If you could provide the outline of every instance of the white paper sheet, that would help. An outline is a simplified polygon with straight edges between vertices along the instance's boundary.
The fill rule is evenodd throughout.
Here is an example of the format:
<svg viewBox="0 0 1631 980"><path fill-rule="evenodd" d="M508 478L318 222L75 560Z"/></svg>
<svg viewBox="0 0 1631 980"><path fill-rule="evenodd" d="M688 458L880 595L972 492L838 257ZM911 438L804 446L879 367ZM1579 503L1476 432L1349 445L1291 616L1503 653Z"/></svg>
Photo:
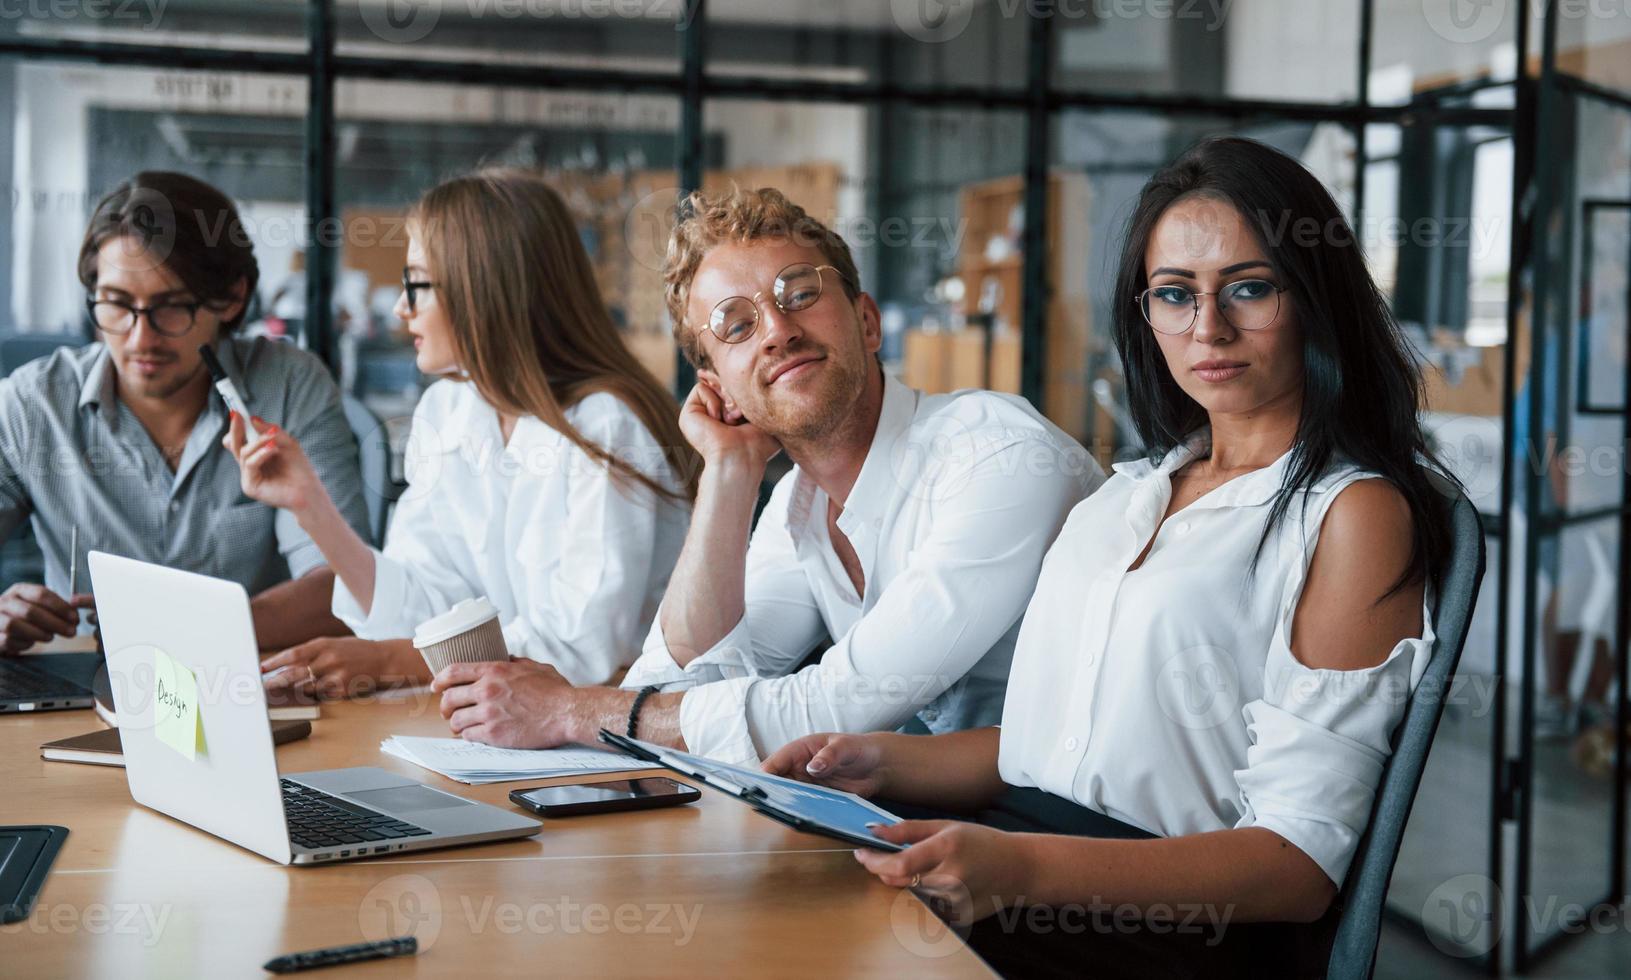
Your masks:
<svg viewBox="0 0 1631 980"><path fill-rule="evenodd" d="M464 783L473 784L544 778L563 775L652 769L661 767L620 753L581 746L544 750L507 749L461 739L408 736L393 736L382 741L380 747L383 752Z"/></svg>

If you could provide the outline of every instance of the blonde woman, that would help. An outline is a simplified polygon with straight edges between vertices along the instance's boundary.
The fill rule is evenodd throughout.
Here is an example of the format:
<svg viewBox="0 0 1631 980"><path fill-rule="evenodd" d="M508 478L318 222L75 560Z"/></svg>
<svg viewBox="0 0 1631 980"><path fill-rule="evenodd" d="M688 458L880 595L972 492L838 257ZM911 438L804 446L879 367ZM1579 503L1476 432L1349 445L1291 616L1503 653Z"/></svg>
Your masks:
<svg viewBox="0 0 1631 980"><path fill-rule="evenodd" d="M519 171L489 170L454 179L429 190L410 213L408 263L397 311L414 337L420 371L445 377L428 388L416 410L409 442L408 488L397 508L383 551L373 549L344 523L295 439L273 426L251 441L236 417L223 443L239 460L244 493L294 514L337 572L332 610L358 637L302 644L264 660L268 686L314 690L326 698L358 693L380 683L425 682L431 674L408 640L416 625L468 597L487 595L497 608L510 654L550 664L575 683L605 683L633 661L652 620L685 536L697 467L677 425L677 405L622 344L596 286L589 259L562 199L538 177Z"/></svg>

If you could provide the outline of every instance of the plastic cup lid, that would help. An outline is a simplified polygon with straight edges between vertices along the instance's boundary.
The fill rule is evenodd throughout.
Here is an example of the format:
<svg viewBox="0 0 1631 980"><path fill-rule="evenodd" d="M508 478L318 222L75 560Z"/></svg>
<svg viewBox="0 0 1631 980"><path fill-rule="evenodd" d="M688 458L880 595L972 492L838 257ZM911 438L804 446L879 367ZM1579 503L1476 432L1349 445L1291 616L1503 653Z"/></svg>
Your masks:
<svg viewBox="0 0 1631 980"><path fill-rule="evenodd" d="M421 648L436 644L481 625L497 617L498 611L489 599L484 596L460 601L449 610L418 625L413 640L415 647Z"/></svg>

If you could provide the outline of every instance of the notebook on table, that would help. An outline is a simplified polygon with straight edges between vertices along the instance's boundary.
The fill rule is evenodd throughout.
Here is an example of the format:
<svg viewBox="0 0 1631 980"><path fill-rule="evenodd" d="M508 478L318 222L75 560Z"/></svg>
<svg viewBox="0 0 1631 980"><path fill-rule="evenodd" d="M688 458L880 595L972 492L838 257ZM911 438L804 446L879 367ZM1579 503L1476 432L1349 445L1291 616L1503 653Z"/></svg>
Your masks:
<svg viewBox="0 0 1631 980"><path fill-rule="evenodd" d="M125 764L118 728L109 728L45 743L39 748L43 760L121 767ZM271 727L273 745L280 745L306 738L312 731L310 721L273 721Z"/></svg>

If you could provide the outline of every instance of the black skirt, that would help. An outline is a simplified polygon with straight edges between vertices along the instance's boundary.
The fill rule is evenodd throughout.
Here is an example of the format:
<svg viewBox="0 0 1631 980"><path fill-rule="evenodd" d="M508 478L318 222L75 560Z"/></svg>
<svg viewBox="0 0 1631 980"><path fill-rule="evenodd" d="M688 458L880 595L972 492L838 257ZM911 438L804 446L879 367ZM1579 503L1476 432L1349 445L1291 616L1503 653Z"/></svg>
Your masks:
<svg viewBox="0 0 1631 980"><path fill-rule="evenodd" d="M1129 906L1025 906L986 916L961 932L972 949L996 972L1007 978L1083 977L1106 978L1201 978L1318 977L1324 975L1335 918L1334 909L1323 921L1310 925L1282 923L1233 924L1221 910L1173 909L1171 916L1147 917ZM1149 839L1156 836L1068 800L1034 789L1011 788L992 808L975 814L930 812L918 807L878 802L904 818L969 820L1006 831L1063 834L1108 839Z"/></svg>

